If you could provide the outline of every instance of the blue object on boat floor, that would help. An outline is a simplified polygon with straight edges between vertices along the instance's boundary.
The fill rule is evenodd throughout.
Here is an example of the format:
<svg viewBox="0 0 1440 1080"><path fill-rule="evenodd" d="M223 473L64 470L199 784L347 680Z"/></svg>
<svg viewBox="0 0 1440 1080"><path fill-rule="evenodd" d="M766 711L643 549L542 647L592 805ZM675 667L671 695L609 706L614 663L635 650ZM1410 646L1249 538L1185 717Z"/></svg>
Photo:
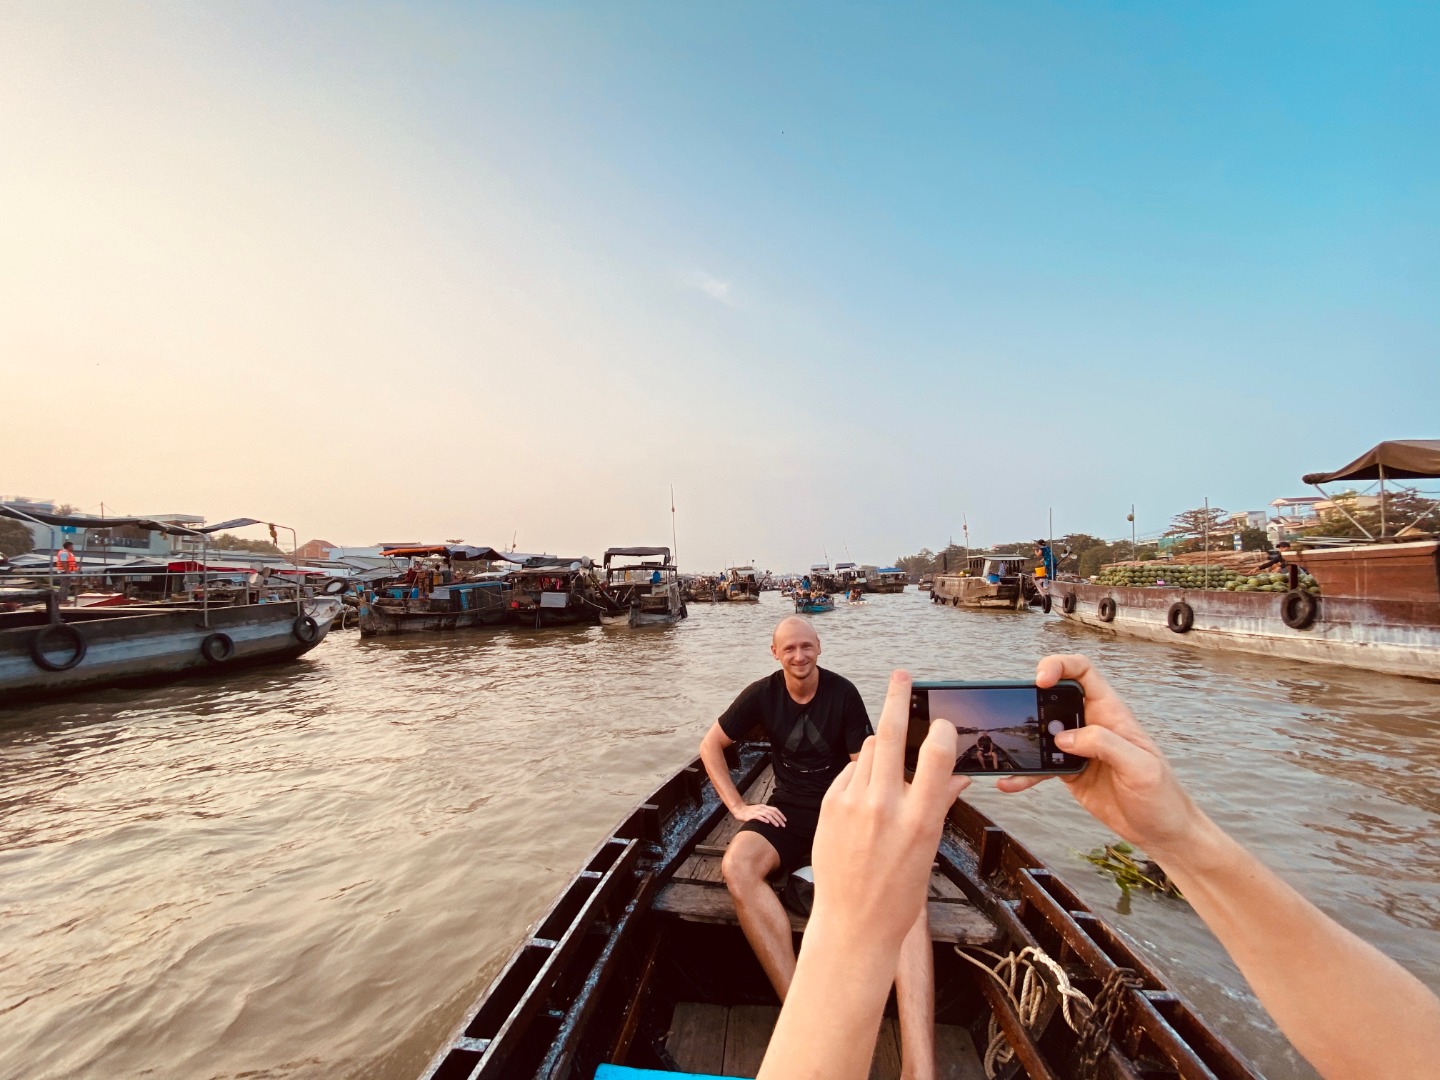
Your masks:
<svg viewBox="0 0 1440 1080"><path fill-rule="evenodd" d="M595 1074L595 1080L668 1080L722 1080L741 1080L741 1078L719 1076L715 1074L704 1074L682 1073L635 1068L610 1064L601 1064Z"/></svg>

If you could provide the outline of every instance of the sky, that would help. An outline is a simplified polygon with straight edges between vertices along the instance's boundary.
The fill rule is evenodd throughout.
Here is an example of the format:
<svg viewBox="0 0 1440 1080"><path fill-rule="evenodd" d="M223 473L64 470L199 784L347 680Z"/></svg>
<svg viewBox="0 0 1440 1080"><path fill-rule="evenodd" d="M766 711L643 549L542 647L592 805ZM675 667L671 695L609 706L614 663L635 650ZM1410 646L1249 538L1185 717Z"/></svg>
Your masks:
<svg viewBox="0 0 1440 1080"><path fill-rule="evenodd" d="M1428 4L846 3L253 4L0 4L0 496L50 497L93 512L263 517L339 544L452 539L568 555L671 540L673 522L683 570L750 562L780 571L843 558L879 564L963 534L980 545L1054 531L1126 536L1131 503L1142 535L1201 503L1254 510L1387 438L1440 438L1440 8Z"/></svg>

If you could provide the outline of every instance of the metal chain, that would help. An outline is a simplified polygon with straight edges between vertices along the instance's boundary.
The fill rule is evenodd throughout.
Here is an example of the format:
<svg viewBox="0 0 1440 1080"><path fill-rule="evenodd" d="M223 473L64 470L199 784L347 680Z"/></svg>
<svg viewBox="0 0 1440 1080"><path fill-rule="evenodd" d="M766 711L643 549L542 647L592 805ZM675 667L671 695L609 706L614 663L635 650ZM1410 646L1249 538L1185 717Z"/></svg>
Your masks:
<svg viewBox="0 0 1440 1080"><path fill-rule="evenodd" d="M1100 1059L1109 1048L1116 1026L1123 1014L1127 999L1126 991L1141 986L1141 981L1132 969L1118 967L1109 973L1093 1000L1093 1009L1081 1020L1077 1050L1077 1076L1082 1080L1098 1080Z"/></svg>

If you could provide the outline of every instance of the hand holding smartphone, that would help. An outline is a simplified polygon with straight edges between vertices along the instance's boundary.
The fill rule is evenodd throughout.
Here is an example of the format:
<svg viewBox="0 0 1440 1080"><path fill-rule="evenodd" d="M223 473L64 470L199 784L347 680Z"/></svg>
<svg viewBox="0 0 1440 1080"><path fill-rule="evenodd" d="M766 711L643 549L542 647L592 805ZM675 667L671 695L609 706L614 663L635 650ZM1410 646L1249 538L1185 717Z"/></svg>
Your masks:
<svg viewBox="0 0 1440 1080"><path fill-rule="evenodd" d="M1042 689L1029 682L937 682L915 683L912 688L906 746L906 769L913 771L918 750L933 720L941 719L952 723L958 734L955 773L970 775L1073 775L1085 770L1087 759L1060 751L1054 744L1055 734L1084 726L1084 694L1078 682L1063 679L1053 687Z"/></svg>

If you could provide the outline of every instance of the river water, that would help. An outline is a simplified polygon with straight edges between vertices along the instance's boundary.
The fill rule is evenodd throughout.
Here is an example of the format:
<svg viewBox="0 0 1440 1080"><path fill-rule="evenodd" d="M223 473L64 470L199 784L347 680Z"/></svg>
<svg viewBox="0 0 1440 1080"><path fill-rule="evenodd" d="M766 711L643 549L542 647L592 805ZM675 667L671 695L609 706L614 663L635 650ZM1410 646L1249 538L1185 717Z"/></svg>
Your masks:
<svg viewBox="0 0 1440 1080"><path fill-rule="evenodd" d="M335 633L303 661L211 682L111 692L0 713L0 1077L413 1078L524 933L612 824L664 777L692 758L701 735L742 685L771 671L768 631L789 605L773 592L758 605L697 605L682 626L661 630L474 631L382 641ZM1044 652L1088 651L1158 736L1204 807L1327 911L1440 988L1440 692L1431 684L1334 668L1104 639L1043 616L939 608L914 591L818 616L826 665L854 680L877 718L889 670L905 665L918 677L1027 678ZM1111 838L1054 783L1015 797L977 786L968 794L1039 853L1149 951L1192 1001L1273 1079L1313 1075L1284 1046L1215 942L1182 903L1138 896L1129 901L1077 855Z"/></svg>

